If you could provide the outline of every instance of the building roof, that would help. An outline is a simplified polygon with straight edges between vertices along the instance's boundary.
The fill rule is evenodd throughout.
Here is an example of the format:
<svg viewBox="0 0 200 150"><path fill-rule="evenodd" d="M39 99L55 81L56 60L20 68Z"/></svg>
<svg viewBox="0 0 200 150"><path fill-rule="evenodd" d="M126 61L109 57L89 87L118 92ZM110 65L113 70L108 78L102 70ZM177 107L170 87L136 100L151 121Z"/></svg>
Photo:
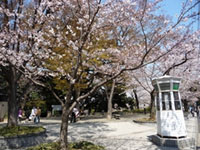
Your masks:
<svg viewBox="0 0 200 150"><path fill-rule="evenodd" d="M165 81L163 82L173 80L174 83L174 81L177 82L175 81L180 82L181 78L172 76L164 75L166 76L160 76L162 77L155 78L152 80L152 84L155 85L157 80L159 82Z"/></svg>

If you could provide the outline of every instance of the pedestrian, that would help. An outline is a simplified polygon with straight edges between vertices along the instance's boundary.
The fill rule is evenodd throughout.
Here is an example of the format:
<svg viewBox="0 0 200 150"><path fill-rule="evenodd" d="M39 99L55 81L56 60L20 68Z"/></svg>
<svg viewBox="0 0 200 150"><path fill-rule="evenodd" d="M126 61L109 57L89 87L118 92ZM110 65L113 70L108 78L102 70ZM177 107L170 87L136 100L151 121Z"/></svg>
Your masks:
<svg viewBox="0 0 200 150"><path fill-rule="evenodd" d="M71 123L77 122L76 121L76 116L74 111L72 111L71 118Z"/></svg>
<svg viewBox="0 0 200 150"><path fill-rule="evenodd" d="M77 108L73 108L71 116L71 123L75 123L77 120L77 118L79 114L79 112Z"/></svg>
<svg viewBox="0 0 200 150"><path fill-rule="evenodd" d="M36 119L36 112L37 110L34 106L31 111L31 113L29 117L29 121L34 121L35 122L36 121L35 117Z"/></svg>
<svg viewBox="0 0 200 150"><path fill-rule="evenodd" d="M18 114L18 118L20 122L21 122L23 114L23 112L21 108L19 108Z"/></svg>
<svg viewBox="0 0 200 150"><path fill-rule="evenodd" d="M146 116L146 108L144 108L144 113Z"/></svg>
<svg viewBox="0 0 200 150"><path fill-rule="evenodd" d="M36 115L36 121L34 122L39 123L40 122L41 110L38 106L37 108Z"/></svg>
<svg viewBox="0 0 200 150"><path fill-rule="evenodd" d="M146 114L146 110L145 105L144 103L144 114Z"/></svg>
<svg viewBox="0 0 200 150"><path fill-rule="evenodd" d="M194 116L194 109L195 108L191 107L190 111L192 115L193 118Z"/></svg>
<svg viewBox="0 0 200 150"><path fill-rule="evenodd" d="M116 109L118 109L118 104L116 102L114 105L114 109L118 110Z"/></svg>

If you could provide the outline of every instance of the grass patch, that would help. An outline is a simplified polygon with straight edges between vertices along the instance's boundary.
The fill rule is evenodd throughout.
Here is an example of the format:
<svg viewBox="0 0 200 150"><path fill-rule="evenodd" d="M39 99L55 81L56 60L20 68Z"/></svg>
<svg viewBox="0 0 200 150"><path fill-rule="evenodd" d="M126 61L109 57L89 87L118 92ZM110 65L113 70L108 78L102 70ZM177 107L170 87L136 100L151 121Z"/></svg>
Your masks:
<svg viewBox="0 0 200 150"><path fill-rule="evenodd" d="M7 137L12 137L21 135L25 135L35 133L44 132L45 130L45 128L41 127L25 126L18 126L14 127L4 127L0 128L0 136Z"/></svg>
<svg viewBox="0 0 200 150"><path fill-rule="evenodd" d="M81 142L70 143L69 146L69 150L105 150L105 148L101 146L93 144L93 143L85 141L81 141ZM26 149L29 150L60 150L60 147L59 142L55 142L51 143L46 143L33 147Z"/></svg>

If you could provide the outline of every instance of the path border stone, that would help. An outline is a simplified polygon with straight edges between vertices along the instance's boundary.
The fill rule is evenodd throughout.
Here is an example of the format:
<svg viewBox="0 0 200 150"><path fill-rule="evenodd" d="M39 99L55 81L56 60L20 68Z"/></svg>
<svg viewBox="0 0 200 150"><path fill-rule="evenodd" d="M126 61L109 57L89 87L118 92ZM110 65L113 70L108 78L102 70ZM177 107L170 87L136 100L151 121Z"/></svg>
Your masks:
<svg viewBox="0 0 200 150"><path fill-rule="evenodd" d="M6 137L0 136L0 150L10 149L23 148L32 146L40 144L45 142L46 140L47 135L46 134L46 129L44 129L44 131L37 133L33 133L25 135L21 135L10 137Z"/></svg>
<svg viewBox="0 0 200 150"><path fill-rule="evenodd" d="M159 146L171 147L181 149L193 146L195 145L195 139L193 138L188 137L184 138L177 139L169 138L163 138L157 135L152 135L150 138L151 141L155 144Z"/></svg>

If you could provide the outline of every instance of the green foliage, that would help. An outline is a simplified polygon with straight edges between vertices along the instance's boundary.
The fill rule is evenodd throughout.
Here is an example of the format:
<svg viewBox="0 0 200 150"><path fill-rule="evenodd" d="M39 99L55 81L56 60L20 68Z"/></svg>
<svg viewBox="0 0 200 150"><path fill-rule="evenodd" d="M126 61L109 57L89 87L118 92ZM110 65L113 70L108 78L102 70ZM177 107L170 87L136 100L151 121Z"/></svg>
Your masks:
<svg viewBox="0 0 200 150"><path fill-rule="evenodd" d="M0 136L7 137L11 137L21 135L25 135L29 134L42 132L45 131L45 128L41 127L25 126L18 126L14 127L4 127L0 128Z"/></svg>
<svg viewBox="0 0 200 150"><path fill-rule="evenodd" d="M30 98L34 100L39 99L40 99L39 93L35 91L32 91L30 94Z"/></svg>
<svg viewBox="0 0 200 150"><path fill-rule="evenodd" d="M127 109L124 109L123 112L126 113L132 113L132 111Z"/></svg>
<svg viewBox="0 0 200 150"><path fill-rule="evenodd" d="M46 143L33 147L26 149L29 150L60 150L61 149L59 143L60 142L54 142L52 143Z"/></svg>
<svg viewBox="0 0 200 150"><path fill-rule="evenodd" d="M150 113L151 108L149 107L147 107L146 110L147 113Z"/></svg>
<svg viewBox="0 0 200 150"><path fill-rule="evenodd" d="M144 113L144 109L135 109L131 112L136 113ZM150 111L150 107L147 107L146 109L146 113L149 113Z"/></svg>
<svg viewBox="0 0 200 150"><path fill-rule="evenodd" d="M52 115L53 116L58 117L62 115L62 111L59 111L55 110Z"/></svg>
<svg viewBox="0 0 200 150"><path fill-rule="evenodd" d="M81 141L81 142L70 143L69 146L69 150L105 150L105 148L101 146L93 144L93 143L85 141ZM55 142L51 143L46 143L33 147L26 149L29 150L60 150L60 143L58 142Z"/></svg>
<svg viewBox="0 0 200 150"><path fill-rule="evenodd" d="M36 107L40 107L41 109L41 116L46 116L47 110L47 105L45 100L42 100L42 97L39 92L35 91L32 91L30 94L30 100L26 102L25 107L26 114L30 114L31 110L33 107L33 106Z"/></svg>
<svg viewBox="0 0 200 150"><path fill-rule="evenodd" d="M33 100L29 101L26 103L26 107L31 108L34 106L37 107L44 107L46 103L44 100L43 100L37 99L39 100Z"/></svg>
<svg viewBox="0 0 200 150"><path fill-rule="evenodd" d="M144 109L135 109L134 108L133 113L144 113Z"/></svg>
<svg viewBox="0 0 200 150"><path fill-rule="evenodd" d="M26 103L25 107L25 111L29 111L28 112L26 112L30 114L31 110L33 107L33 106L36 107L40 107L41 109L41 116L45 116L47 112L47 110L46 101L38 99L39 100L31 100Z"/></svg>

